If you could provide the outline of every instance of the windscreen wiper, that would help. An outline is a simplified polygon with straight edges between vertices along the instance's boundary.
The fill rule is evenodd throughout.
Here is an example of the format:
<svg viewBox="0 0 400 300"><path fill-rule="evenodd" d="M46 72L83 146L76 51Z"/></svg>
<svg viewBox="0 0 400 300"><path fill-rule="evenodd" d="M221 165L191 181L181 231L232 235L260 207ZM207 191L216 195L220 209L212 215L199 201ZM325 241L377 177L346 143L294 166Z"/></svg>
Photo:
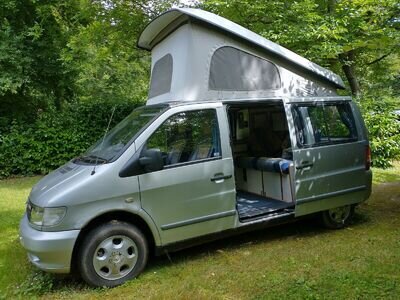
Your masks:
<svg viewBox="0 0 400 300"><path fill-rule="evenodd" d="M104 164L104 163L108 163L110 161L107 159L103 158L99 156L93 155L84 155L77 158L75 159L78 160L88 162L96 162Z"/></svg>

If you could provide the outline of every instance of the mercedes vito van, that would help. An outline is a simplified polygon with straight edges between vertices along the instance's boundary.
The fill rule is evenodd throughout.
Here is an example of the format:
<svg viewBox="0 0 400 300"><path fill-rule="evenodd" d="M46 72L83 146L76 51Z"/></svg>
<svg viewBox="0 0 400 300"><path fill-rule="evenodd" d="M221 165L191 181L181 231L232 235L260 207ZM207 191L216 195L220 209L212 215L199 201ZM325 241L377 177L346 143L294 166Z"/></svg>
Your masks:
<svg viewBox="0 0 400 300"><path fill-rule="evenodd" d="M344 87L339 76L225 19L204 11L192 9L174 9L158 17L146 27L139 40L139 47L152 51L152 71L149 98L146 105L136 109L85 153L49 174L33 187L28 199L26 212L20 224L20 238L31 262L42 270L59 273L67 273L74 269L78 270L84 280L94 286L116 286L143 272L151 251L160 254L222 236L286 222L308 214L319 213L323 223L330 228L342 228L350 221L356 205L366 200L371 192L370 151L366 128L356 104L348 97L338 96L336 90Z"/></svg>

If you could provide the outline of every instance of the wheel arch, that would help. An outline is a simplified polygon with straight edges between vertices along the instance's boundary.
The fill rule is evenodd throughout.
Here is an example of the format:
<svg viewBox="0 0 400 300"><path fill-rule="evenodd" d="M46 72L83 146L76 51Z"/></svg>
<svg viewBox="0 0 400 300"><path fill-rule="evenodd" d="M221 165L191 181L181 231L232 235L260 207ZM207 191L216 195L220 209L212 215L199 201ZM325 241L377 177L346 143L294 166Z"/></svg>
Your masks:
<svg viewBox="0 0 400 300"><path fill-rule="evenodd" d="M77 262L79 250L83 240L88 232L102 224L112 221L116 220L121 221L135 225L138 229L142 231L145 236L148 243L149 249L149 253L155 253L156 239L150 227L144 219L140 216L136 214L130 212L119 210L114 211L109 211L95 217L88 222L81 230L75 243L71 259L71 272L76 274L77 268Z"/></svg>

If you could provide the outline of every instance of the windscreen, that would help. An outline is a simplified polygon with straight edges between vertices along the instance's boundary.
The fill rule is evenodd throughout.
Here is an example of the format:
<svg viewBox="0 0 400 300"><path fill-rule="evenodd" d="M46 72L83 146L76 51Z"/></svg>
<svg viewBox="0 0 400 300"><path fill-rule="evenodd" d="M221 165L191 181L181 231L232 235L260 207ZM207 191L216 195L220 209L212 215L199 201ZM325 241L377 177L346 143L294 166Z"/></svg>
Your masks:
<svg viewBox="0 0 400 300"><path fill-rule="evenodd" d="M163 111L167 106L156 106L143 106L136 109L127 117L107 133L104 138L99 139L92 147L90 147L86 153L75 160L87 163L105 163L113 161L121 155L136 135Z"/></svg>

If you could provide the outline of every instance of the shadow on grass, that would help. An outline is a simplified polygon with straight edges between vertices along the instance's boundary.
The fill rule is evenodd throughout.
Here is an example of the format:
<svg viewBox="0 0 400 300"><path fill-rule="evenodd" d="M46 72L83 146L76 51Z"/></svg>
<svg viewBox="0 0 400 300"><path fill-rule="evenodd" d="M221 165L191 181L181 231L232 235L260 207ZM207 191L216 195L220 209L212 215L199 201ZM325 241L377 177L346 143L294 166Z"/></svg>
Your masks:
<svg viewBox="0 0 400 300"><path fill-rule="evenodd" d="M286 224L270 227L236 235L188 248L169 254L169 259L166 255L153 258L148 265L147 270L151 271L155 268L172 263L173 264L178 263L190 259L194 259L202 257L206 254L214 253L220 250L228 251L233 251L251 244L254 245L267 243L280 240L284 243L284 239L295 238L305 239L332 233L332 230L324 228L319 222L318 215L312 215ZM370 219L368 216L356 213L350 226L355 227L370 223Z"/></svg>
<svg viewBox="0 0 400 300"><path fill-rule="evenodd" d="M222 250L229 252L245 247L251 244L254 245L266 243L276 240L283 240L287 238L304 238L313 237L319 235L329 234L330 230L325 229L319 225L314 215L288 224L271 227L233 236L182 250L169 254L169 257L165 255L158 257L151 257L145 272L153 272L158 269L169 265L178 264L185 261L190 260L200 259L206 255ZM80 279L75 276L69 275L62 275L48 274L30 267L32 271L27 278L13 289L12 295L19 296L30 296L34 295L38 296L50 293L60 293L94 291L101 291L105 288L93 288L88 286ZM359 226L369 222L368 216L356 214L351 227Z"/></svg>
<svg viewBox="0 0 400 300"><path fill-rule="evenodd" d="M332 233L332 230L325 229L319 225L315 215L300 219L292 223L262 229L237 235L196 246L168 254L169 256L152 257L144 273L151 273L161 268L191 260L201 259L206 255L222 250L228 253L249 245L254 245L273 242L280 239L284 243L285 239L298 238L305 239ZM34 295L38 296L49 293L62 293L91 291L102 291L102 288L95 289L88 286L81 280L69 275L64 276L48 274L30 267L29 275L23 282L15 283L12 295L21 295L25 296ZM393 201L392 201L384 195L389 194L393 197L393 193L399 194L400 189L398 184L389 188L384 183L378 186L374 186L374 191L369 202L360 206L355 215L351 225L352 228L363 227L367 230L377 222L382 219L393 213ZM0 214L0 219L5 218L10 224L7 228L14 226L16 216L19 220L19 212L7 212ZM396 202L394 206L400 206L400 204ZM17 292L15 288L18 287Z"/></svg>

